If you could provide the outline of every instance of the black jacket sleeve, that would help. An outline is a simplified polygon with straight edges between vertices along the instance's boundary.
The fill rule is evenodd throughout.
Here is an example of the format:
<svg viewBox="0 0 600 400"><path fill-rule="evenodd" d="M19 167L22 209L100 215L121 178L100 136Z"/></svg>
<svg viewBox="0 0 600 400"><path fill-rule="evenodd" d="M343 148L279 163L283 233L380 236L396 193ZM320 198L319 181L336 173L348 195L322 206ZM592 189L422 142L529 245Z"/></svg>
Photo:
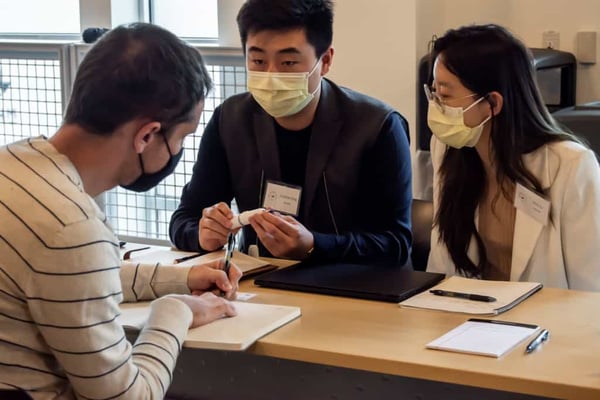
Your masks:
<svg viewBox="0 0 600 400"><path fill-rule="evenodd" d="M203 252L199 244L199 223L203 209L222 201L230 204L233 197L230 173L225 151L219 133L219 125L220 107L216 108L204 131L201 141L196 162L194 166L191 180L183 187L180 204L171 217L169 229L171 242L179 249L189 251L198 251Z"/></svg>
<svg viewBox="0 0 600 400"><path fill-rule="evenodd" d="M385 121L374 144L363 160L359 182L360 187L354 215L354 229L349 232L339 232L339 234L312 232L314 236L314 249L309 257L310 261L339 261L393 265L403 265L407 262L412 240L411 225L412 179L410 151L408 135L408 127L404 119L397 113L392 113Z"/></svg>

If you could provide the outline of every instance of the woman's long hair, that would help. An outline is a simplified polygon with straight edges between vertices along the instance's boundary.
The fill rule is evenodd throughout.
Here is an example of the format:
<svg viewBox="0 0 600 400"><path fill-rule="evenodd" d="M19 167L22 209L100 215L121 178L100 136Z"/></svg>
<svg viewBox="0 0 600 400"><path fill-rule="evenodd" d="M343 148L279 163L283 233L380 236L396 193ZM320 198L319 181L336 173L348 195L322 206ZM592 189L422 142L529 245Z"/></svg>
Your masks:
<svg viewBox="0 0 600 400"><path fill-rule="evenodd" d="M575 137L559 127L546 108L537 87L532 57L527 48L507 30L497 25L475 25L449 31L435 42L430 56L432 61L439 59L450 72L457 76L464 86L489 102L492 108L490 92L497 91L504 97L501 111L491 119L490 151L495 163L497 180L501 183L506 181L517 182L532 190L542 194L541 183L524 165L522 156L550 142L568 140L580 142ZM460 149L448 148L440 167L439 207L434 221L440 233L440 241L445 244L457 269L468 277L481 276L488 263L484 245L474 223L474 213L485 192L487 182L483 164L475 148L465 148ZM479 261L476 266L466 255L473 235L478 245ZM505 186L501 185L504 196L508 196Z"/></svg>

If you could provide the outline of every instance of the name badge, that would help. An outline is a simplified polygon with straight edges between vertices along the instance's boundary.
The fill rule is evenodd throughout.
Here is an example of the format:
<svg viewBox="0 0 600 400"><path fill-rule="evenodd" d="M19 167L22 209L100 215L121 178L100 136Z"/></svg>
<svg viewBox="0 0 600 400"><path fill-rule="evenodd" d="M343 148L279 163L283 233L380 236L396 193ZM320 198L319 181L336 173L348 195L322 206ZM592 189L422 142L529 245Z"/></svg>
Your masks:
<svg viewBox="0 0 600 400"><path fill-rule="evenodd" d="M518 182L516 185L515 193L514 206L539 222L545 226L547 224L550 208L550 202L538 194L526 188Z"/></svg>
<svg viewBox="0 0 600 400"><path fill-rule="evenodd" d="M263 208L269 208L282 213L291 215L298 216L302 188L298 186L289 185L279 182L271 181L267 181L263 203Z"/></svg>

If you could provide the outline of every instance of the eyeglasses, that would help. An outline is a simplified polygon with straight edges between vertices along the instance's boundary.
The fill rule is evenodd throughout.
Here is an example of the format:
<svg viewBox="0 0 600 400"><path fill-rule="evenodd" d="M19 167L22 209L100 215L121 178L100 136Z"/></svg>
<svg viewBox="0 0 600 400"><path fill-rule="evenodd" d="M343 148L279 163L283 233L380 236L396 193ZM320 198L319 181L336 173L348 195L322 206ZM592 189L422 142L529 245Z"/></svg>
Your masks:
<svg viewBox="0 0 600 400"><path fill-rule="evenodd" d="M446 110L447 105L445 101L437 94L434 87L424 84L424 90L426 97L429 101L433 101L439 110L444 114ZM458 100L470 97L474 97L478 94L475 93L464 96L458 97L451 100Z"/></svg>

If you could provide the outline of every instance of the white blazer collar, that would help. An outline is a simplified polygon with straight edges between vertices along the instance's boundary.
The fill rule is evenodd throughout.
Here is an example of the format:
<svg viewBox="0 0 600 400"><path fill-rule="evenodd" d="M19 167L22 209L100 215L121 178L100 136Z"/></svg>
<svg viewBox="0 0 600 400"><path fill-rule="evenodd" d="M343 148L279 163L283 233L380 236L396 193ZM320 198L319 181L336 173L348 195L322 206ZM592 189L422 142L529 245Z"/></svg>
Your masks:
<svg viewBox="0 0 600 400"><path fill-rule="evenodd" d="M536 244L544 225L521 210L517 209L516 213L511 266L511 281L519 281L523 274L535 249ZM544 191L550 187L556 173L556 171L551 171L549 165L549 151L548 146L542 146L541 148L533 152L523 156L523 161L526 167L539 181ZM550 219L547 223L553 223Z"/></svg>
<svg viewBox="0 0 600 400"><path fill-rule="evenodd" d="M525 270L534 251L538 239L544 226L542 223L531 217L517 208L516 212L511 265L511 281L519 281ZM551 171L549 165L549 157L548 146L542 146L541 148L523 156L523 161L527 169L539 180L543 190L549 189L557 171ZM477 247L475 239L472 237L468 252L468 256L474 263L478 263ZM479 207L475 211L475 224L479 227Z"/></svg>

